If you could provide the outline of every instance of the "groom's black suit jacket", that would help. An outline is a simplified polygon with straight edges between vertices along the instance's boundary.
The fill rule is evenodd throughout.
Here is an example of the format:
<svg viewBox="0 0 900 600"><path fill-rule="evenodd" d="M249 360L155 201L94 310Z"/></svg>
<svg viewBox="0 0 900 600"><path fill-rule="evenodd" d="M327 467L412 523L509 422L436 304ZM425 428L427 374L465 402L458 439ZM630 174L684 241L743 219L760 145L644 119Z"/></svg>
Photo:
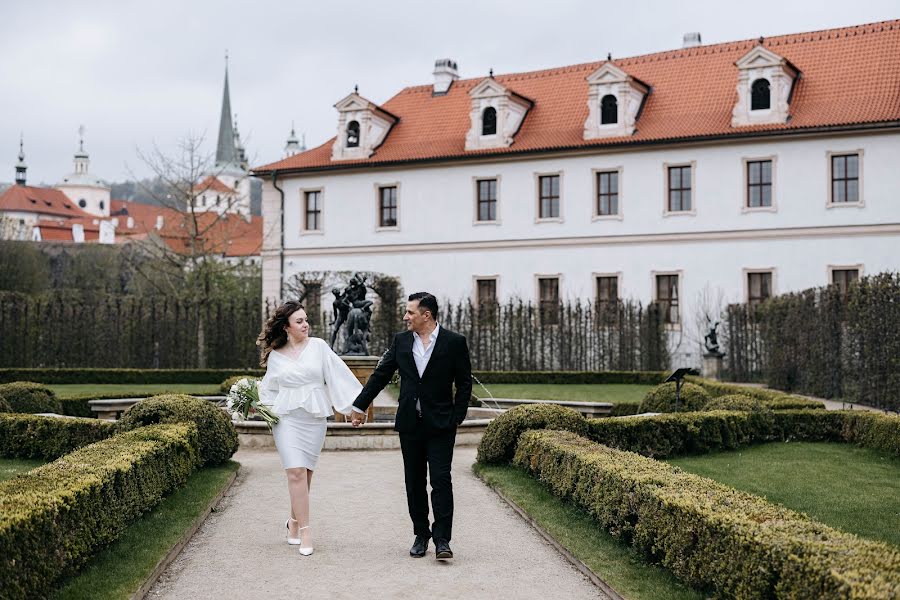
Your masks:
<svg viewBox="0 0 900 600"><path fill-rule="evenodd" d="M409 331L396 334L389 349L381 359L353 405L361 410L365 411L377 395L390 381L394 373L399 370L401 381L399 400L394 429L399 432L414 432L417 428L416 399L420 402L423 422L429 429L448 430L456 428L465 418L472 389L471 368L469 353L465 337L442 327L439 332L428 365L420 379L412 351L414 340L413 333ZM455 396L453 390L454 383L456 387Z"/></svg>

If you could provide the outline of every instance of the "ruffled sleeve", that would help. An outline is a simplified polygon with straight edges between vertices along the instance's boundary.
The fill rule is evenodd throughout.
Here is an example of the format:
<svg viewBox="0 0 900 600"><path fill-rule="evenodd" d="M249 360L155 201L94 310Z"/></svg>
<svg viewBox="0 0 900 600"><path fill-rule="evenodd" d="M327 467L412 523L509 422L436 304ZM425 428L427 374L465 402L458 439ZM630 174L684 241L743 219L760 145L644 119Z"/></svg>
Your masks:
<svg viewBox="0 0 900 600"><path fill-rule="evenodd" d="M278 385L277 378L273 375L271 366L267 365L266 373L258 385L258 390L260 401L263 404L270 406L274 405L278 390Z"/></svg>
<svg viewBox="0 0 900 600"><path fill-rule="evenodd" d="M345 362L331 350L327 343L323 343L323 372L327 390L331 403L335 410L345 415L352 413L351 405L362 390L362 386Z"/></svg>

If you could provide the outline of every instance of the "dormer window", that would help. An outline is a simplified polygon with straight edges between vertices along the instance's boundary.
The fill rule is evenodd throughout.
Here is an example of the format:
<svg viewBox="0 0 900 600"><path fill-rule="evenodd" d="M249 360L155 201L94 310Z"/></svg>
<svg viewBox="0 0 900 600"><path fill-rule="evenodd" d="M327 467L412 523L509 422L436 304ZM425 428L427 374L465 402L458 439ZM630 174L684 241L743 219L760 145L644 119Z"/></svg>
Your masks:
<svg viewBox="0 0 900 600"><path fill-rule="evenodd" d="M737 99L732 116L732 126L736 127L763 124L784 124L790 119L789 106L792 95L793 87L800 73L788 60L776 54L761 44L752 49L735 63L738 70Z"/></svg>
<svg viewBox="0 0 900 600"><path fill-rule="evenodd" d="M588 117L585 122L583 138L587 140L632 135L636 128L636 122L651 87L628 74L611 62L606 62L587 78L588 88Z"/></svg>
<svg viewBox="0 0 900 600"><path fill-rule="evenodd" d="M351 121L347 127L347 141L346 146L349 148L354 148L359 146L359 141L360 129L358 121Z"/></svg>
<svg viewBox="0 0 900 600"><path fill-rule="evenodd" d="M618 120L618 103L616 97L611 94L606 94L601 101L601 124L615 124Z"/></svg>
<svg viewBox="0 0 900 600"><path fill-rule="evenodd" d="M756 79L751 86L751 110L765 110L770 109L770 86L768 80L764 79Z"/></svg>
<svg viewBox="0 0 900 600"><path fill-rule="evenodd" d="M515 136L522 124L527 113L533 105L532 101L512 91L492 77L488 77L475 86L469 93L472 101L472 108L470 114L471 125L466 137L465 150L475 150L508 147L512 145Z"/></svg>
<svg viewBox="0 0 900 600"><path fill-rule="evenodd" d="M492 107L487 107L482 114L482 136L493 135L497 134L497 116L496 109Z"/></svg>
<svg viewBox="0 0 900 600"><path fill-rule="evenodd" d="M398 121L397 117L354 92L346 97L334 106L339 112L338 133L332 147L332 160L340 160L365 159L371 156L384 140L392 127Z"/></svg>

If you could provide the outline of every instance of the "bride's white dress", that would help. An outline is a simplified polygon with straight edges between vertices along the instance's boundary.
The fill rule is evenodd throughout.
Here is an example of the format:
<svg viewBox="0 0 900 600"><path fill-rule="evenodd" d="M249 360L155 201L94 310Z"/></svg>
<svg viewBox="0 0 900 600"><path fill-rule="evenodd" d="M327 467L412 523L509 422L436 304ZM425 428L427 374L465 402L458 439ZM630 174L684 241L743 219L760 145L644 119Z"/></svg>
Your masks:
<svg viewBox="0 0 900 600"><path fill-rule="evenodd" d="M335 354L324 340L311 337L307 346L296 361L275 350L269 353L266 373L259 386L260 401L271 408L279 417L279 421L273 428L273 436L284 469L303 467L315 470L326 434L326 420L335 410L346 415L350 415L352 403L363 388L347 365Z"/></svg>

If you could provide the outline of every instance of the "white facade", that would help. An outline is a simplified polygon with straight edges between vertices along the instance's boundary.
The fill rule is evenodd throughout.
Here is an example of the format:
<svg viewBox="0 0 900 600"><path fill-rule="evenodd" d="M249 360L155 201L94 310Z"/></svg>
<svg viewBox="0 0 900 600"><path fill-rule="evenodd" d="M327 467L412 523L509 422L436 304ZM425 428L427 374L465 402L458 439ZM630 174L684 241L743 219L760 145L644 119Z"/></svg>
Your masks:
<svg viewBox="0 0 900 600"><path fill-rule="evenodd" d="M427 290L448 301L473 297L476 278L497 278L497 296L538 300L537 277L558 277L561 299L594 299L597 275L617 275L620 297L648 302L656 298L656 274L679 274L680 323L672 326L677 359L699 364L699 326L694 321L704 292L730 302L747 300L749 271L772 272L773 294L827 284L831 268L858 268L861 275L900 268L900 132L772 137L756 141L736 140L652 148L610 148L528 158L519 157L395 169L367 167L352 171L286 176L277 182L284 191L284 279L300 271L370 270L398 276L406 293ZM264 244L263 259L263 295L280 296L280 196L268 178L263 187ZM850 152L859 155L859 202L839 204L831 201L831 155ZM772 160L772 207L747 208L747 161ZM691 166L692 209L673 213L667 207L667 167ZM619 174L618 215L597 216L596 172L614 170ZM560 217L539 219L538 177L559 173ZM497 179L497 220L487 223L476 220L476 182L482 178ZM398 226L389 229L378 226L379 186L397 186ZM319 231L304 231L304 203L307 190L320 193L321 225Z"/></svg>

